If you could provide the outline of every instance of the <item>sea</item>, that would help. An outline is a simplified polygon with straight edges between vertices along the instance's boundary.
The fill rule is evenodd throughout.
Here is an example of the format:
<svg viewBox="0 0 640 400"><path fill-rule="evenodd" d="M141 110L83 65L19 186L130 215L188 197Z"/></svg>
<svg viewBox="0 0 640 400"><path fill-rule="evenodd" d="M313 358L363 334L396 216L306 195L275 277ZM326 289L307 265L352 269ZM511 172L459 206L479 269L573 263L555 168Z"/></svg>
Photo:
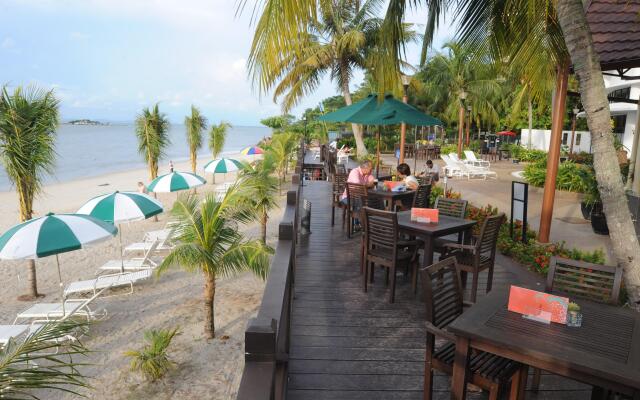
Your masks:
<svg viewBox="0 0 640 400"><path fill-rule="evenodd" d="M63 182L145 167L145 163L137 148L137 142L133 124L81 125L61 124L56 133L56 162L54 175L44 177L45 184ZM257 144L263 138L271 135L271 129L266 127L242 126L235 126L229 129L222 156L237 153L245 147ZM167 164L171 159L174 163L190 159L186 137L186 130L184 124L172 124L169 133L171 143L166 150L166 156L162 159L161 164ZM4 169L0 164L0 191L10 191L12 187ZM199 167L211 159L206 141L199 153Z"/></svg>

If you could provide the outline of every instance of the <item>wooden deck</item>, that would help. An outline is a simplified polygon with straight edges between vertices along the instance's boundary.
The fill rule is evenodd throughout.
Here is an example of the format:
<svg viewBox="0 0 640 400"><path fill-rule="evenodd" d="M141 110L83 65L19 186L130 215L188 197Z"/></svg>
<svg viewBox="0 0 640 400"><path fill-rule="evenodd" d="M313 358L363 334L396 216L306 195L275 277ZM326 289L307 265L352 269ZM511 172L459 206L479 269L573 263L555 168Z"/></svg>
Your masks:
<svg viewBox="0 0 640 400"><path fill-rule="evenodd" d="M337 213L335 226L331 227L330 182L305 182L301 197L312 201L311 235L301 238L298 248L291 327L288 400L339 400L343 399L392 400L422 399L425 336L423 304L420 295L415 300L410 292L410 281L399 278L395 304L388 304L383 279L377 279L373 289L366 293L362 292L362 278L359 272L359 256L360 236L348 240L341 226L341 213ZM590 386L544 373L538 394L527 392L527 399L550 400L576 400L590 398ZM505 259L500 257L494 276L494 286L520 282L543 281ZM449 399L449 377L436 374L434 400ZM488 396L481 393L469 393L469 399L483 399ZM484 292L486 273L481 275L479 294Z"/></svg>

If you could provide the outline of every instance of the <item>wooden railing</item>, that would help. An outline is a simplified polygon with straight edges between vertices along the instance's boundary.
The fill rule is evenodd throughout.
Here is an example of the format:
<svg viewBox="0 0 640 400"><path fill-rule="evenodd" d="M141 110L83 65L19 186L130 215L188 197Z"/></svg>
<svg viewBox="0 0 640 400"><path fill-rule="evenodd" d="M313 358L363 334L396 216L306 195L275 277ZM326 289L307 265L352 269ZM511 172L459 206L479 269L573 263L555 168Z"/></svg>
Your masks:
<svg viewBox="0 0 640 400"><path fill-rule="evenodd" d="M288 365L291 306L295 272L296 244L299 222L299 206L301 189L300 174L304 157L304 146L301 142L294 174L292 178L292 190L287 192L287 202L283 217L279 225L278 240L272 260L261 304L256 317L250 320L245 331L245 364L237 398L239 400L277 400L284 399L286 392Z"/></svg>

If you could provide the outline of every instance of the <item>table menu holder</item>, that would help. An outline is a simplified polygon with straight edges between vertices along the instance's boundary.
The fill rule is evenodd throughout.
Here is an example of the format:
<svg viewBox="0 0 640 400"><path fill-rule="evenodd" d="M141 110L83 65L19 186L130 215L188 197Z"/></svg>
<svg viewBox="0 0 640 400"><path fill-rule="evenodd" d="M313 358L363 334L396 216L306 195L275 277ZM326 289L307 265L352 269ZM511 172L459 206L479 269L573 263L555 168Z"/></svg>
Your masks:
<svg viewBox="0 0 640 400"><path fill-rule="evenodd" d="M552 322L566 324L569 299L565 297L561 297L546 293L515 286L511 286L509 295L508 310L517 313L522 314L524 318L535 321L549 324Z"/></svg>
<svg viewBox="0 0 640 400"><path fill-rule="evenodd" d="M432 223L437 224L439 219L439 210L437 209L423 208L419 208L415 207L411 209L411 222L428 223Z"/></svg>

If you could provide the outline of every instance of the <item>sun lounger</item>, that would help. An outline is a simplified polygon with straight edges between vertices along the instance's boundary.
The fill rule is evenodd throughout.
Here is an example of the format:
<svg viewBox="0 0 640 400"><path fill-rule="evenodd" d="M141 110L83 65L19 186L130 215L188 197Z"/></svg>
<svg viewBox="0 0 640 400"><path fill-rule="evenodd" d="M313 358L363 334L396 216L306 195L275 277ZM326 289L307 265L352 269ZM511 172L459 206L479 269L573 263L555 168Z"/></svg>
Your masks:
<svg viewBox="0 0 640 400"><path fill-rule="evenodd" d="M15 325L0 325L0 348L4 347L10 340L24 334L29 330L31 325L27 324L21 324Z"/></svg>
<svg viewBox="0 0 640 400"><path fill-rule="evenodd" d="M106 317L107 313L106 309L95 310L90 307L94 300L100 296L109 287L107 286L98 291L91 297L87 299L69 299L64 301L64 310L63 312L62 302L52 303L37 303L31 306L27 309L17 314L14 324L21 322L28 321L36 319L48 322L51 321L66 319L71 315L84 318L88 321L100 319Z"/></svg>
<svg viewBox="0 0 640 400"><path fill-rule="evenodd" d="M469 150L464 151L466 159L468 160L471 165L488 169L490 168L490 164L489 161L478 159L477 158L474 152Z"/></svg>
<svg viewBox="0 0 640 400"><path fill-rule="evenodd" d="M149 269L153 269L157 267L157 264L151 258L160 242L155 240L150 247L145 252L143 257L134 258L123 260L110 260L100 267L97 273L99 274L105 271L123 271L128 272Z"/></svg>
<svg viewBox="0 0 640 400"><path fill-rule="evenodd" d="M466 176L469 180L473 177L477 177L482 178L486 180L489 177L493 177L491 178L497 179L497 173L484 168L471 166L466 164L462 164L458 167L460 167L460 176Z"/></svg>
<svg viewBox="0 0 640 400"><path fill-rule="evenodd" d="M141 242L133 243L129 245L124 248L124 253L133 252L147 252L154 248L154 251L163 251L172 250L173 246L170 241L170 236L167 236L166 238L158 240L146 242Z"/></svg>
<svg viewBox="0 0 640 400"><path fill-rule="evenodd" d="M71 294L75 294L93 292L94 295L103 289L108 288L130 287L130 291L124 294L129 294L133 293L133 285L138 282L147 279L151 277L152 271L150 269L122 274L112 274L99 276L95 279L74 282L70 284L65 288L64 293L65 297Z"/></svg>
<svg viewBox="0 0 640 400"><path fill-rule="evenodd" d="M447 155L442 153L441 157L442 159L445 163L444 171L446 176L462 176L462 171L459 165L460 164L455 162Z"/></svg>

